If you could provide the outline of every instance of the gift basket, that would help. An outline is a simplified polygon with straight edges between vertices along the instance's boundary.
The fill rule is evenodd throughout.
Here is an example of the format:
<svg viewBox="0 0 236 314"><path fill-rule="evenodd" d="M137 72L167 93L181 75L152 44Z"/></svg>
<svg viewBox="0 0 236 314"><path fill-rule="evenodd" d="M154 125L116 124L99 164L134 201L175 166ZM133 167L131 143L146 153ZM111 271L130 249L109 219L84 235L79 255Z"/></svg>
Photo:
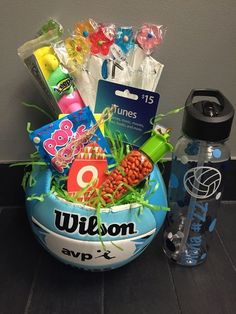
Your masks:
<svg viewBox="0 0 236 314"><path fill-rule="evenodd" d="M113 269L126 264L140 255L160 230L168 210L165 187L157 163L172 147L169 141L169 129L156 124L157 110L160 95L155 91L162 71L163 65L151 56L152 51L162 43L166 28L160 25L145 24L135 32L133 27L118 27L112 24L96 23L93 19L76 23L73 32L65 38L62 27L56 20L49 20L39 31L35 38L27 42L18 49L19 55L42 91L53 117L51 122L34 131L29 130L30 139L37 149L27 164L32 168L26 172L23 181L27 199L26 203L27 213L33 233L46 250L62 262L85 270L100 271Z"/></svg>

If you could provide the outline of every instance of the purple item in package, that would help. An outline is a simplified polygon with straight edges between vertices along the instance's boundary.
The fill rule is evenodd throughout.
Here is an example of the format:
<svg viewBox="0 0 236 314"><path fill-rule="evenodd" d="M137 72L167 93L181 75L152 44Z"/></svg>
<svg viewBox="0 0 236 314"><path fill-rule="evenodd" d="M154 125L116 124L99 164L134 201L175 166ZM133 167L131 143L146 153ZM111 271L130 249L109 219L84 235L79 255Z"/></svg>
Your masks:
<svg viewBox="0 0 236 314"><path fill-rule="evenodd" d="M106 154L111 154L109 147L101 132L89 107L86 107L78 111L70 114L64 117L42 127L30 133L30 139L34 144L40 155L49 165L52 170L55 170L64 175L68 173L71 164L81 149L82 148L89 143L95 141L101 146ZM108 163L112 162L111 158L108 158Z"/></svg>

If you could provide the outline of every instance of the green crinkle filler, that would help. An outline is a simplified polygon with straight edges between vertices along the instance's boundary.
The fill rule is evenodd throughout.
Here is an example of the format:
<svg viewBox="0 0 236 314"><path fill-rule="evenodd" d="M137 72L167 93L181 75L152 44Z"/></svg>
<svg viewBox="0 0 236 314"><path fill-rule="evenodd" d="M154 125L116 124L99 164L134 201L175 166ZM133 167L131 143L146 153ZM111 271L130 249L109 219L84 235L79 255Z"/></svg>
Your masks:
<svg viewBox="0 0 236 314"><path fill-rule="evenodd" d="M39 195L33 194L29 197L27 197L27 201L31 201L36 200L42 202L45 200L45 196L48 196L48 194L43 194Z"/></svg>
<svg viewBox="0 0 236 314"><path fill-rule="evenodd" d="M102 230L101 209L108 206L101 196L101 191L96 188L91 189L91 183L87 186L73 195L69 194L66 189L66 183L67 177L62 177L52 173L51 182L51 186L50 193L38 195L34 194L28 197L27 196L27 201L31 201L36 200L42 202L44 201L45 197L52 193L61 198L69 202L84 205L93 206L96 211L98 230L98 236L102 246L103 250L107 250L102 239ZM107 194L111 200L109 207L114 206L137 203L140 204L139 208L136 214L136 217L139 221L139 216L143 214L144 207L154 211L161 210L169 211L168 207L158 205L150 204L148 198L158 190L159 186L159 182L155 180L146 180L138 186L134 188L124 183L120 183L127 188L128 192L116 201L113 196L116 191L112 194ZM132 145L126 144L129 142L126 135L119 132L113 134L109 128L109 122L106 122L106 135L108 138L112 153L116 163L107 168L110 169L118 165L123 159L132 149ZM43 161L41 159L37 151L30 155L30 161L16 163L10 166L19 166L32 167L32 169L36 166L43 166L47 167L47 164ZM26 189L27 185L31 187L35 185L38 181L34 177L31 171L27 170L22 180L22 188ZM158 114L150 120L150 123L155 126L161 119L169 115L178 113L183 111L184 107L180 107L163 114ZM25 103L22 103L27 107L36 109L47 116L50 120L54 120L52 116L38 106ZM92 201L79 201L87 192L96 195ZM27 122L27 132L31 133L31 124ZM124 250L112 242L111 243L120 250ZM153 131L151 130L144 133L150 133ZM151 183L155 186L151 188ZM126 143L123 142L125 138ZM110 155L106 157L112 157Z"/></svg>
<svg viewBox="0 0 236 314"><path fill-rule="evenodd" d="M50 115L50 114L40 107L36 105L25 103L27 102L23 102L23 105L27 107L35 109L39 111L45 115L52 121L55 119ZM28 123L30 124L29 121Z"/></svg>

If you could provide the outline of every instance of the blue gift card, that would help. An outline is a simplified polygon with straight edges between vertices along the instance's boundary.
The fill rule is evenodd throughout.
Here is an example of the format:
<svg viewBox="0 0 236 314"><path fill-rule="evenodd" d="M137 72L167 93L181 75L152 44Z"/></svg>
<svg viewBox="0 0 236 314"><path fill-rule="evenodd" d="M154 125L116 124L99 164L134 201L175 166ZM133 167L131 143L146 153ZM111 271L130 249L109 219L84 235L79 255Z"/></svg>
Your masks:
<svg viewBox="0 0 236 314"><path fill-rule="evenodd" d="M110 131L113 132L119 131L124 137L124 142L140 147L150 135L149 131L153 130L153 125L151 124L151 120L156 114L160 96L158 93L131 87L102 80L100 80L98 84L98 88L95 109L95 113L100 113L105 109L103 108L114 106L114 112L109 125Z"/></svg>

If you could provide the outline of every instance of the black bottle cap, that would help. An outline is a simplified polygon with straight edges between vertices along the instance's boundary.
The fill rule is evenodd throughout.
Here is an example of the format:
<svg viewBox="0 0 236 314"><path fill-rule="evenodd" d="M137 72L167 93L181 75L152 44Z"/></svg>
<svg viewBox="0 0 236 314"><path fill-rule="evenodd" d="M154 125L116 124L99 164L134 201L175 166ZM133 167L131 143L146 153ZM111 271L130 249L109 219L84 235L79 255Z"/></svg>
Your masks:
<svg viewBox="0 0 236 314"><path fill-rule="evenodd" d="M189 137L201 140L210 141L214 142L221 141L228 139L230 134L232 123L234 115L234 109L231 103L227 99L220 91L211 89L199 89L195 90L193 89L188 97L186 101L183 119L182 128L183 133ZM193 103L193 98L197 96L214 97L217 99L219 103L207 100L197 102Z"/></svg>

